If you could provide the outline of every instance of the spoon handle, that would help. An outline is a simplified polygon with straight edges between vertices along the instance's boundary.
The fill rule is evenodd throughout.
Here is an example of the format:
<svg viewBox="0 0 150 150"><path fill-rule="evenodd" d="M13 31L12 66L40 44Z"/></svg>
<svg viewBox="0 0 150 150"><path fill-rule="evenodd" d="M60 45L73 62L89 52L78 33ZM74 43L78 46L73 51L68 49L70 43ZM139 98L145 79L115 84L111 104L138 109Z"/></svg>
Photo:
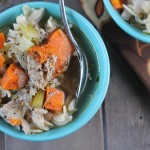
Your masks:
<svg viewBox="0 0 150 150"><path fill-rule="evenodd" d="M71 32L67 21L66 13L65 9L64 0L59 0L61 14L65 30L66 30L67 34L74 46L77 53L77 56L79 61L80 67L80 79L78 89L76 93L76 95L77 99L78 99L82 91L82 87L85 87L85 83L86 81L84 80L88 80L84 77L85 71L85 70L87 68L88 68L86 64L84 64L88 62L84 59L85 57L83 53L80 49ZM86 68L85 69L85 67L86 66Z"/></svg>
<svg viewBox="0 0 150 150"><path fill-rule="evenodd" d="M59 0L61 13L63 22L64 23L64 27L67 33L67 34L72 42L76 49L79 50L79 46L78 45L73 36L70 30L70 29L67 19L65 7L64 2L64 0ZM79 51L77 52L81 53Z"/></svg>

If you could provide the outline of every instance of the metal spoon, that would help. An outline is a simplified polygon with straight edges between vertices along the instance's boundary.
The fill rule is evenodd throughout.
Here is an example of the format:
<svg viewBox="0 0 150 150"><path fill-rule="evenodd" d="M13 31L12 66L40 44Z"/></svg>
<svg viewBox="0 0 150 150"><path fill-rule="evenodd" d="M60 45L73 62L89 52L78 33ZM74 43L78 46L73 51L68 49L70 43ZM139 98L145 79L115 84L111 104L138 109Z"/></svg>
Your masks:
<svg viewBox="0 0 150 150"><path fill-rule="evenodd" d="M83 91L85 87L87 81L88 75L88 65L86 57L82 50L79 47L79 46L73 36L70 30L67 20L65 8L64 4L64 0L59 0L61 15L63 21L64 27L66 31L68 36L73 44L77 53L77 57L79 61L80 67L80 77L79 84L78 88L76 92L76 95L77 101Z"/></svg>

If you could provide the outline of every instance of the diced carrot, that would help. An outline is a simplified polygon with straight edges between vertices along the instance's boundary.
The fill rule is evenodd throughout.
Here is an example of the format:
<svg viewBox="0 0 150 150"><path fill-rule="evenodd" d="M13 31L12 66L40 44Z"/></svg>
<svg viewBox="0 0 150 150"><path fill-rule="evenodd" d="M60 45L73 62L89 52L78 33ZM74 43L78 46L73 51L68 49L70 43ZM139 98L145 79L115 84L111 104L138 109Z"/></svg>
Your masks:
<svg viewBox="0 0 150 150"><path fill-rule="evenodd" d="M0 33L0 48L3 48L4 46L5 41L6 41L4 33Z"/></svg>
<svg viewBox="0 0 150 150"><path fill-rule="evenodd" d="M0 68L3 67L5 60L4 56L1 54L0 55Z"/></svg>
<svg viewBox="0 0 150 150"><path fill-rule="evenodd" d="M111 0L111 2L114 8L117 9L123 9L122 2L121 0Z"/></svg>
<svg viewBox="0 0 150 150"><path fill-rule="evenodd" d="M5 58L1 52L0 57L0 74L4 74L6 70L4 63L5 62Z"/></svg>
<svg viewBox="0 0 150 150"><path fill-rule="evenodd" d="M64 92L55 88L50 88L52 87L48 86L46 88L46 100L44 106L46 109L51 110L58 111L62 111L62 109L64 104L64 100L65 96Z"/></svg>
<svg viewBox="0 0 150 150"><path fill-rule="evenodd" d="M48 44L53 45L55 48L51 53L57 57L57 61L55 67L55 71L56 75L55 75L56 77L58 73L59 74L63 72L64 68L64 66L68 63L68 59L70 59L70 57L73 53L74 52L74 48L72 44L65 33L60 29L58 29L56 30L50 34L49 38L48 39Z"/></svg>
<svg viewBox="0 0 150 150"><path fill-rule="evenodd" d="M20 119L10 118L9 121L10 124L14 126L18 126L22 124L22 120Z"/></svg>
<svg viewBox="0 0 150 150"><path fill-rule="evenodd" d="M51 56L51 51L53 51L54 47L54 46L46 44L42 46L34 46L29 49L29 54L36 60L41 63L44 63L48 58L49 57Z"/></svg>
<svg viewBox="0 0 150 150"><path fill-rule="evenodd" d="M1 85L4 90L15 90L23 88L27 83L28 79L28 75L24 72L24 70L15 64L11 64L7 70L6 71L3 77L2 76Z"/></svg>

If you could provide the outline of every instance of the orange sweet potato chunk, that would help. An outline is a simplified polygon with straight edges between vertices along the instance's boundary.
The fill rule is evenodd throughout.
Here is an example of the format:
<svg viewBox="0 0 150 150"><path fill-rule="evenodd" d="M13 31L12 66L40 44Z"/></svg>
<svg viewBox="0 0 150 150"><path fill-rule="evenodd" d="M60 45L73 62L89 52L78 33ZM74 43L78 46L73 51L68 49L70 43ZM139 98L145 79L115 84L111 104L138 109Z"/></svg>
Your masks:
<svg viewBox="0 0 150 150"><path fill-rule="evenodd" d="M0 68L3 67L5 60L4 56L1 54L0 55Z"/></svg>
<svg viewBox="0 0 150 150"><path fill-rule="evenodd" d="M55 50L51 51L52 55L55 55L57 57L57 61L55 67L56 76L55 74L56 77L58 73L59 74L63 72L63 69L64 67L67 63L69 58L70 58L74 51L74 48L72 44L65 33L60 29L55 30L53 33L51 33L48 39L48 44L53 45L55 48Z"/></svg>
<svg viewBox="0 0 150 150"><path fill-rule="evenodd" d="M1 80L1 85L4 90L15 90L23 88L27 83L28 81L28 76L23 69L18 66L15 64L11 64L7 70L6 71L4 75Z"/></svg>
<svg viewBox="0 0 150 150"><path fill-rule="evenodd" d="M46 100L44 105L45 109L56 111L62 111L62 107L63 109L65 95L64 92L55 88L50 88L52 87L48 86L46 88Z"/></svg>
<svg viewBox="0 0 150 150"><path fill-rule="evenodd" d="M46 62L46 61L51 55L51 51L54 51L55 48L51 45L45 44L46 45L38 46L34 46L29 49L29 53L34 59L42 64L45 62Z"/></svg>
<svg viewBox="0 0 150 150"><path fill-rule="evenodd" d="M122 2L121 0L111 0L111 2L114 8L117 9L123 9Z"/></svg>
<svg viewBox="0 0 150 150"><path fill-rule="evenodd" d="M5 41L6 41L4 33L0 33L0 48L3 48L4 46Z"/></svg>
<svg viewBox="0 0 150 150"><path fill-rule="evenodd" d="M9 121L10 124L14 126L18 126L22 124L22 120L20 119L10 118Z"/></svg>

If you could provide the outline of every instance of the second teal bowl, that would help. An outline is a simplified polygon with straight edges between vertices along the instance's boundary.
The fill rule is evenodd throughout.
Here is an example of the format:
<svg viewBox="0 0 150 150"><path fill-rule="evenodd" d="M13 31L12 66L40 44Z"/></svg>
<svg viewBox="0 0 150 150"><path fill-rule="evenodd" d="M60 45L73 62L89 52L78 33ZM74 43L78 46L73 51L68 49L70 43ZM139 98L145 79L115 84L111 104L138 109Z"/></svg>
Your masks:
<svg viewBox="0 0 150 150"><path fill-rule="evenodd" d="M133 37L141 41L146 43L150 43L150 35L147 34L142 32L142 31L131 25L121 17L121 15L117 12L119 11L115 10L110 1L111 0L103 0L105 6L107 10L112 18L120 28Z"/></svg>

